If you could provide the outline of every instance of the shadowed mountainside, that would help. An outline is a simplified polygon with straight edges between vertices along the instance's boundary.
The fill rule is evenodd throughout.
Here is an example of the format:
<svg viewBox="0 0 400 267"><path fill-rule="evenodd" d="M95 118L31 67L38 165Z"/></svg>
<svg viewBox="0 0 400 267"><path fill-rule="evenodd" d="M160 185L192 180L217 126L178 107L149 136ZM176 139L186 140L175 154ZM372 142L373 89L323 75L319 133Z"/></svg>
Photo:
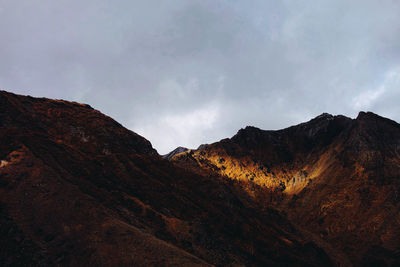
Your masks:
<svg viewBox="0 0 400 267"><path fill-rule="evenodd" d="M349 259L353 264L362 266L371 265L388 266L400 264L400 124L369 112L360 112L356 120L341 116L334 116L325 113L305 123L277 131L266 131L253 127L242 129L230 139L224 139L219 142L204 146L200 149L178 154L171 158L175 164L196 169L200 172L213 172L244 183L257 185L270 194L269 204L288 213L292 222L324 243L331 245L336 254ZM251 194L252 188L247 185L247 190Z"/></svg>
<svg viewBox="0 0 400 267"><path fill-rule="evenodd" d="M228 265L263 266L267 265L330 266L333 262L322 249L276 209L262 205L238 183L214 173L182 168L160 157L147 140L123 127L115 121L86 105L66 101L27 97L0 91L0 262L6 266L24 265L29 266L67 265L126 266L195 266Z"/></svg>

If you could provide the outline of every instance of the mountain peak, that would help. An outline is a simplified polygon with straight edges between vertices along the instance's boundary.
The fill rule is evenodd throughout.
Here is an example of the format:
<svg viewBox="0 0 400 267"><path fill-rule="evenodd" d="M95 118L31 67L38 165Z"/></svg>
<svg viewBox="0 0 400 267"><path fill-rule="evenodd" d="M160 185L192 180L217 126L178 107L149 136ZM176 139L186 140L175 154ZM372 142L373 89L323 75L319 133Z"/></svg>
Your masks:
<svg viewBox="0 0 400 267"><path fill-rule="evenodd" d="M169 160L176 155L189 150L188 148L179 146L180 147L178 147L172 151L167 154L163 155L162 157Z"/></svg>
<svg viewBox="0 0 400 267"><path fill-rule="evenodd" d="M396 122L392 120L369 111L365 112L366 111L360 111L356 119L356 120L360 121L365 120L378 120L387 121Z"/></svg>
<svg viewBox="0 0 400 267"><path fill-rule="evenodd" d="M262 129L253 126L249 126L249 125L244 128L240 128L242 129L238 130L237 134L239 134L243 132L256 132L261 130Z"/></svg>
<svg viewBox="0 0 400 267"><path fill-rule="evenodd" d="M368 111L360 111L356 119L359 120L369 118L375 118L380 117L380 116L372 112Z"/></svg>
<svg viewBox="0 0 400 267"><path fill-rule="evenodd" d="M314 118L315 119L332 119L334 116L331 114L325 112L320 115Z"/></svg>
<svg viewBox="0 0 400 267"><path fill-rule="evenodd" d="M118 147L127 152L136 152L139 154L154 155L158 154L149 141L135 133L125 128L120 124L111 118L90 107L89 105L61 100L56 100L45 98L36 98L29 96L19 95L4 91L0 91L0 126L13 128L14 127L26 131L34 129L32 135L48 134L54 141L85 151L90 151L91 153L112 154L114 148Z"/></svg>
<svg viewBox="0 0 400 267"><path fill-rule="evenodd" d="M385 125L389 126L389 125L396 128L399 128L400 126L397 122L388 118L384 117L381 116L372 112L368 112L360 111L356 119L356 121L360 122L363 124L372 126L372 123L376 124L377 123L382 126Z"/></svg>

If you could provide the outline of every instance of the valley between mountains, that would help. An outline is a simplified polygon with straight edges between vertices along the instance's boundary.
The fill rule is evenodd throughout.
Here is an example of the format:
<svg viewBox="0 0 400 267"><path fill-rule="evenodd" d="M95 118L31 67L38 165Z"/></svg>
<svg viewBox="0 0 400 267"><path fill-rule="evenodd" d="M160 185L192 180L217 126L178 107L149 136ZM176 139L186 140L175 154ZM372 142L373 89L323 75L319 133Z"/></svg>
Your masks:
<svg viewBox="0 0 400 267"><path fill-rule="evenodd" d="M369 112L362 112L354 119L325 113L307 122L277 131L268 131L249 126L240 130L232 137L194 149L179 148L164 156L159 155L148 140L125 128L116 121L85 104L25 96L0 91L0 261L2 266L272 266L400 266L400 125L396 122Z"/></svg>

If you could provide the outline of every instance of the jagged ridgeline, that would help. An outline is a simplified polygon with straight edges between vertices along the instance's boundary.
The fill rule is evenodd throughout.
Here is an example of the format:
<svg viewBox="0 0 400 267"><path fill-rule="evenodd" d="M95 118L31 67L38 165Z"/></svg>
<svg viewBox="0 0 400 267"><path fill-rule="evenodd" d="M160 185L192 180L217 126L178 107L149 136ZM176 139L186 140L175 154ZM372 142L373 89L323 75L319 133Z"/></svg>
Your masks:
<svg viewBox="0 0 400 267"><path fill-rule="evenodd" d="M342 116L334 116L325 113L307 122L278 131L267 131L252 127L239 130L237 134L231 138L205 146L200 149L185 151L175 155L170 159L178 165L188 166L221 175L230 179L241 181L250 195L254 193L255 186L266 192L270 192L270 200L268 204L287 212L292 222L315 235L328 244L350 264L366 264L391 265L399 263L400 214L399 210L400 188L400 125L394 121L379 116L370 112L360 112L357 118L353 119Z"/></svg>
<svg viewBox="0 0 400 267"><path fill-rule="evenodd" d="M273 208L261 206L238 184L216 174L203 174L193 170L180 167L159 156L146 139L124 128L117 122L86 105L65 101L21 96L0 91L0 261L2 266L65 266L209 266L214 265L263 266L270 265L331 266L334 261L316 242L301 233L284 214Z"/></svg>
<svg viewBox="0 0 400 267"><path fill-rule="evenodd" d="M361 112L356 119L323 114L308 122L278 131L267 131L252 127L241 129L234 137L194 149L179 148L164 156L159 155L148 140L126 129L115 121L87 105L68 101L22 96L0 91L0 260L3 266L91 265L100 266L350 266L400 266L399 252L400 220L399 204L400 194L400 127L397 123L374 114Z"/></svg>

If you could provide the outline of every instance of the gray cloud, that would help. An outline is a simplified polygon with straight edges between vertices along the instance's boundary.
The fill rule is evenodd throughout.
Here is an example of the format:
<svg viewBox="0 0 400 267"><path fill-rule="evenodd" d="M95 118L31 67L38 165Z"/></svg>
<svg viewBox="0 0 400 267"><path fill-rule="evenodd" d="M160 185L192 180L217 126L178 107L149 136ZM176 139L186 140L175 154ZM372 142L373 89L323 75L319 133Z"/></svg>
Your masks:
<svg viewBox="0 0 400 267"><path fill-rule="evenodd" d="M179 145L193 147L233 135L241 127L253 125L266 129L282 128L311 118L323 112L355 116L359 110L370 110L400 121L400 21L400 4L396 1L253 1L171 0L167 1L89 0L82 1L24 0L14 1L0 0L0 88L18 93L74 100L88 103L119 121L127 127L149 139L160 153L165 153Z"/></svg>

